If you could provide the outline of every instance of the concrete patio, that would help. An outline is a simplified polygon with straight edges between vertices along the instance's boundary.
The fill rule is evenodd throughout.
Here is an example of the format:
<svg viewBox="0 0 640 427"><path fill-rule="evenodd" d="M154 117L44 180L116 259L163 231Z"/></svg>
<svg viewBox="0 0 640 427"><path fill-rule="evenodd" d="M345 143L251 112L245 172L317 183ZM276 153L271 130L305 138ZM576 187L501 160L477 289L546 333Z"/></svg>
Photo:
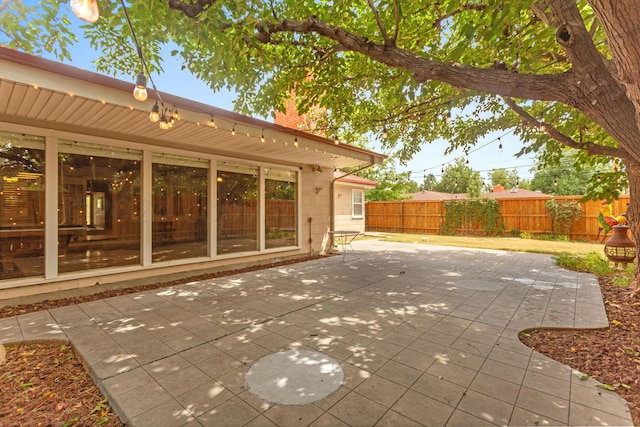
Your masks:
<svg viewBox="0 0 640 427"><path fill-rule="evenodd" d="M570 368L534 352L519 342L518 331L531 327L599 327L608 325L597 280L593 275L559 269L548 255L503 252L359 240L352 242L356 252L340 256L139 293L0 320L0 342L4 344L41 339L70 341L121 420L129 426L334 426L633 425L626 402L616 394L598 387L593 379L582 380ZM288 350L314 350L337 360L345 375L341 385L330 395L305 405L282 405L263 400L247 388L246 374L261 357ZM312 386L299 393L314 393Z"/></svg>

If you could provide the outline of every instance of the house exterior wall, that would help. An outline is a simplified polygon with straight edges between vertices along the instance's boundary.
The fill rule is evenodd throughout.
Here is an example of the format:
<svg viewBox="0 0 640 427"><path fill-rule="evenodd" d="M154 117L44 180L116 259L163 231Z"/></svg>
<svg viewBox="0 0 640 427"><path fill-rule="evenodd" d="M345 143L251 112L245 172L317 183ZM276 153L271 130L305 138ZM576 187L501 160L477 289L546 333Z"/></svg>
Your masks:
<svg viewBox="0 0 640 427"><path fill-rule="evenodd" d="M364 234L365 230L364 196L365 188L361 186L340 183L338 180L335 184L334 196L335 210L335 230L343 230L358 231ZM361 218L353 217L352 212L353 191L362 191L363 195L363 210Z"/></svg>
<svg viewBox="0 0 640 427"><path fill-rule="evenodd" d="M155 218L157 212L143 213L152 209L152 183L144 184L138 200L148 205L135 214L141 217L133 228L138 228L141 254L139 260L129 265L89 268L83 270L62 271L58 259L62 259L58 247L60 214L56 215L60 200L56 190L51 190L43 201L46 212L46 220L42 227L45 244L41 244L39 257L45 256L44 272L13 277L8 276L0 281L0 300L55 292L59 297L62 292L88 288L96 286L124 286L128 283L142 284L162 282L209 272L259 264L265 264L302 256L324 254L330 249L328 233L331 221L330 187L332 178L331 167L316 173L311 166L294 167L290 165L265 164L258 162L246 162L241 159L213 156L186 150L172 149L101 138L71 134L47 129L0 122L0 133L15 133L33 135L46 140L46 158L48 162L44 174L44 179L49 188L55 189L63 183L58 182L60 163L56 150L63 140L76 141L89 147L117 147L139 151L143 157L140 176L148 181L152 172L148 170L157 156L168 155L178 158L192 158L211 165L209 176L209 232L202 234L208 251L193 258L174 259L158 262L151 257L152 239L158 232L144 218ZM297 193L295 199L297 210L296 236L283 246L266 248L263 235L267 232L263 196L258 196L258 235L259 245L256 249L237 253L216 253L216 198L223 196L215 192L217 164L236 162L257 168L259 175L265 175L269 169L279 169L292 171L297 175ZM88 188L88 184L76 179L79 194L81 203ZM71 246L86 238L86 229L74 235ZM82 207L74 213L74 219L82 221L84 213ZM187 206L182 209L188 213L191 207ZM264 192L264 184L260 184L260 192ZM121 224L117 227L122 228L132 224ZM8 260L3 251L3 262ZM5 170L7 176L13 172ZM89 159L90 151L85 154Z"/></svg>

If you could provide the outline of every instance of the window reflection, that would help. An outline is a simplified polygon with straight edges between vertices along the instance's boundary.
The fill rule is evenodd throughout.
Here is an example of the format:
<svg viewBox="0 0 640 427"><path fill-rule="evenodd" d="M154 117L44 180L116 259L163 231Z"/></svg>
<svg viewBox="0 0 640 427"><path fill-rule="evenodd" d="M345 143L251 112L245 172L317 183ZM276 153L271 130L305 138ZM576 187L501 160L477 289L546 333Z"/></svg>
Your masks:
<svg viewBox="0 0 640 427"><path fill-rule="evenodd" d="M226 163L218 164L217 181L217 193L218 197L217 206L217 253L221 254L248 251L254 251L259 249L257 236L258 222L257 197L258 181L258 167Z"/></svg>
<svg viewBox="0 0 640 427"><path fill-rule="evenodd" d="M153 262L207 256L207 217L208 161L165 155L154 155L154 163L152 169L153 216L152 231L152 258Z"/></svg>
<svg viewBox="0 0 640 427"><path fill-rule="evenodd" d="M297 190L296 179L297 175L294 171L290 171L277 169L265 169L265 247L269 248L291 246L297 245L297 207L296 200Z"/></svg>
<svg viewBox="0 0 640 427"><path fill-rule="evenodd" d="M95 145L84 143L60 141L59 146L58 164L59 170L58 215L58 248L59 272L69 272L116 266L140 264L140 167L141 153L136 151Z"/></svg>
<svg viewBox="0 0 640 427"><path fill-rule="evenodd" d="M6 133L0 133L0 280L10 279L28 276L44 276L44 216L45 212L44 175L44 138Z"/></svg>

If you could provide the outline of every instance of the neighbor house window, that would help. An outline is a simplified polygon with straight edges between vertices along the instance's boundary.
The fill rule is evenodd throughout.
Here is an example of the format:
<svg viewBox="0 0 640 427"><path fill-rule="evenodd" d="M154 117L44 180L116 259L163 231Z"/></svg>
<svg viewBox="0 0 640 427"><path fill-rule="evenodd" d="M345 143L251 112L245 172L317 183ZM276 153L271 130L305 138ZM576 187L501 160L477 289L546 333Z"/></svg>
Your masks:
<svg viewBox="0 0 640 427"><path fill-rule="evenodd" d="M224 162L219 162L217 168L217 254L223 254L259 250L258 229L258 183L259 169L255 166Z"/></svg>
<svg viewBox="0 0 640 427"><path fill-rule="evenodd" d="M45 147L44 138L20 134L0 133L0 280L4 280L30 276L44 276L44 243L45 199L44 171Z"/></svg>
<svg viewBox="0 0 640 427"><path fill-rule="evenodd" d="M208 179L209 161L164 154L154 154L152 170L152 208L153 212L152 229L152 258L154 262L207 256L207 209Z"/></svg>
<svg viewBox="0 0 640 427"><path fill-rule="evenodd" d="M364 192L361 190L352 190L352 218L363 218L364 214Z"/></svg>
<svg viewBox="0 0 640 427"><path fill-rule="evenodd" d="M59 272L67 272L87 270L99 268L140 264L140 245L141 217L140 213L141 165L142 153L136 150L71 141L60 141L58 159L59 176L58 189L58 250Z"/></svg>
<svg viewBox="0 0 640 427"><path fill-rule="evenodd" d="M272 168L265 168L265 247L269 248L291 246L295 246L297 242L297 174L295 171Z"/></svg>

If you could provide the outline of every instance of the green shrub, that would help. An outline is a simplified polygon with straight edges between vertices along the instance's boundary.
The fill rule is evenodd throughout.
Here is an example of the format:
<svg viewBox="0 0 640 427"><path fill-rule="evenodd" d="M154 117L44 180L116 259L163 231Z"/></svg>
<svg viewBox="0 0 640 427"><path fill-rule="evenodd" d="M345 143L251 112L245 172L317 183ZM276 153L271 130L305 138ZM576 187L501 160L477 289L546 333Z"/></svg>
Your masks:
<svg viewBox="0 0 640 427"><path fill-rule="evenodd" d="M533 234L529 232L524 232L520 233L520 238L523 239L531 239L533 238Z"/></svg>
<svg viewBox="0 0 640 427"><path fill-rule="evenodd" d="M500 205L498 201L494 199L485 199L476 198L472 199L449 201L444 202L446 211L442 231L446 234L460 233L461 234L476 234L477 231L481 231L486 235L500 235L504 230L504 222L499 210Z"/></svg>
<svg viewBox="0 0 640 427"><path fill-rule="evenodd" d="M565 201L561 203L558 203L553 199L546 201L545 206L549 211L552 221L552 234L568 236L569 235L574 224L583 217L583 212L579 203L574 201Z"/></svg>

